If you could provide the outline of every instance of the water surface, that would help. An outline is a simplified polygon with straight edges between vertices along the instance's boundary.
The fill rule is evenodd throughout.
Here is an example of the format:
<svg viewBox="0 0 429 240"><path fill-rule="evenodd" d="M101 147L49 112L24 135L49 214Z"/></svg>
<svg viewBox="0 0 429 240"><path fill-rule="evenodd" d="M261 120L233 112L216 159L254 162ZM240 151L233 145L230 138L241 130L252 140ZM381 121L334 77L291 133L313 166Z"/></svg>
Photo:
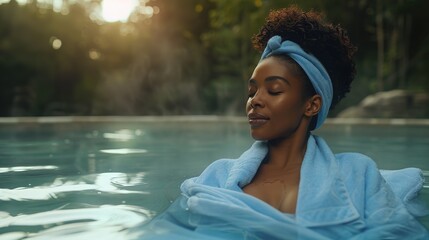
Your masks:
<svg viewBox="0 0 429 240"><path fill-rule="evenodd" d="M179 194L179 185L184 179L198 175L211 162L220 158L236 158L254 142L249 135L247 123L240 121L149 121L137 122L133 121L109 122L101 122L0 124L0 239L7 239L88 239L98 237L105 239L127 239L135 237L134 232L128 230L149 220L168 207ZM428 157L429 153L429 125L412 125L328 124L315 133L324 137L335 152L361 152L373 158L381 169L395 169L407 167L418 167L429 171ZM423 198L429 203L429 187L423 191ZM429 222L427 217L421 220L427 227Z"/></svg>

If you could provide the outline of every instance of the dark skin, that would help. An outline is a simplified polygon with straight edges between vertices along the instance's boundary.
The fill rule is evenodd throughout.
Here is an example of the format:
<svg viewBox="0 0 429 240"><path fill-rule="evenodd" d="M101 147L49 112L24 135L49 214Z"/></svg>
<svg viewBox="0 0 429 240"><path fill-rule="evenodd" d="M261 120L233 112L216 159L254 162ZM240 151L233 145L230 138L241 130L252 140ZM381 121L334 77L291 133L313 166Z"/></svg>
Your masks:
<svg viewBox="0 0 429 240"><path fill-rule="evenodd" d="M243 188L244 192L261 199L282 212L295 214L296 209L300 178L300 171L306 149L311 119L316 115L320 109L322 102L320 95L314 95L310 97L305 97L304 81L297 72L295 63L274 56L265 59L259 63L255 69L249 82L249 97L246 108L251 128L251 134L253 139L267 141L269 152L251 182Z"/></svg>

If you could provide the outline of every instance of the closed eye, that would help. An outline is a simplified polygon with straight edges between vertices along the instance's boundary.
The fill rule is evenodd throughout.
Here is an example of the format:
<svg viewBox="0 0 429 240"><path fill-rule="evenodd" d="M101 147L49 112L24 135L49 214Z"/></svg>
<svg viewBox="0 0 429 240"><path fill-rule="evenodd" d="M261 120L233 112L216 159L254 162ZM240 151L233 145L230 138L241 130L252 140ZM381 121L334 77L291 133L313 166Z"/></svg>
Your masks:
<svg viewBox="0 0 429 240"><path fill-rule="evenodd" d="M269 94L275 96L282 94L284 92L278 91L269 91Z"/></svg>

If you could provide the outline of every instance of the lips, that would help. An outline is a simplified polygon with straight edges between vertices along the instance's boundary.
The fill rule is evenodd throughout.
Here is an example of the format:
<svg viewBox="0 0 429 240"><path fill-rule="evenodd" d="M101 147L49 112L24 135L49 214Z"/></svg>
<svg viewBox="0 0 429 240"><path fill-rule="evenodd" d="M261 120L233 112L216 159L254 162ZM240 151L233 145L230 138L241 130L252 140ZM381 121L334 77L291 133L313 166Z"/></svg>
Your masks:
<svg viewBox="0 0 429 240"><path fill-rule="evenodd" d="M249 123L253 129L254 128L259 127L265 124L269 121L269 118L259 113L255 113L253 112L248 114L248 119Z"/></svg>

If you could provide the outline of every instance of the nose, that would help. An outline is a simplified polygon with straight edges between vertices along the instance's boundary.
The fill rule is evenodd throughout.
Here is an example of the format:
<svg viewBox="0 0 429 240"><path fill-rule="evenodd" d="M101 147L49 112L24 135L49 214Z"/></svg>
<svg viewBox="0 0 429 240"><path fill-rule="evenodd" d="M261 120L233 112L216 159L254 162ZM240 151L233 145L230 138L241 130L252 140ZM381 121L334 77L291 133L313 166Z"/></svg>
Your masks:
<svg viewBox="0 0 429 240"><path fill-rule="evenodd" d="M248 98L250 99L248 101L250 108L254 109L257 108L263 108L264 106L264 104L260 95L258 91L254 96Z"/></svg>

